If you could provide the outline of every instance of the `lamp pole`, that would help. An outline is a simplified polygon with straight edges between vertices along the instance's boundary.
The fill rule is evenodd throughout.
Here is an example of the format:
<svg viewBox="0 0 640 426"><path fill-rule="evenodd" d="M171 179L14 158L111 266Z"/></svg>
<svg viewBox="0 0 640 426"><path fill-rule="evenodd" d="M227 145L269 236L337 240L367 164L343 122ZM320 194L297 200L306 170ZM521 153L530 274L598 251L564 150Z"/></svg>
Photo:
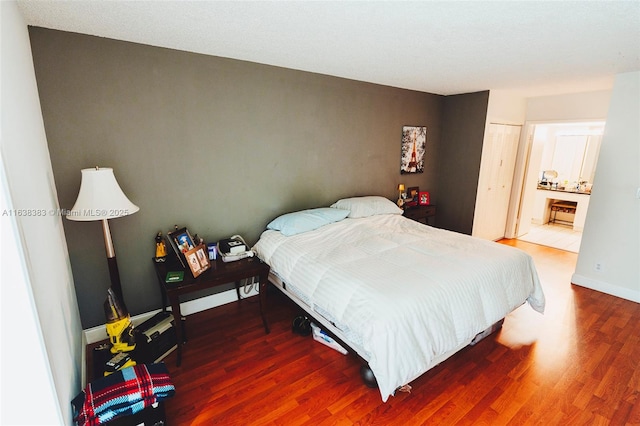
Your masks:
<svg viewBox="0 0 640 426"><path fill-rule="evenodd" d="M119 273L114 247L109 226L108 219L102 219L102 224L108 267L110 276L111 286L121 303L126 307L123 296Z"/></svg>

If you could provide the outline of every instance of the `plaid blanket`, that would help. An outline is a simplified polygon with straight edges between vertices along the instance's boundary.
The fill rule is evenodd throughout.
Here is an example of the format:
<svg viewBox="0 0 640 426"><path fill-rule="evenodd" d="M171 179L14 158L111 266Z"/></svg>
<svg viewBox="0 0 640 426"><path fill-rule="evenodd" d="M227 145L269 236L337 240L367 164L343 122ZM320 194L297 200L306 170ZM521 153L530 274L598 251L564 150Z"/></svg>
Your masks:
<svg viewBox="0 0 640 426"><path fill-rule="evenodd" d="M164 399L174 396L175 388L163 363L143 364L125 368L110 375L92 382L79 394L72 401L74 419L79 426L87 426L103 424L116 418L134 414Z"/></svg>

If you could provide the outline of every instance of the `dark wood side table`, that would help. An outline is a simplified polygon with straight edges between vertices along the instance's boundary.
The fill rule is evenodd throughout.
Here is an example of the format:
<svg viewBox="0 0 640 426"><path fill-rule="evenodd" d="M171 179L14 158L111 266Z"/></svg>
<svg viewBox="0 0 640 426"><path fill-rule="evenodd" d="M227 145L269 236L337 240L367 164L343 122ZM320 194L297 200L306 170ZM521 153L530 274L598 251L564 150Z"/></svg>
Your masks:
<svg viewBox="0 0 640 426"><path fill-rule="evenodd" d="M418 206L405 207L403 215L404 216L410 219L429 225L429 218L435 217L436 213L436 205L416 205Z"/></svg>
<svg viewBox="0 0 640 426"><path fill-rule="evenodd" d="M166 307L168 299L176 326L177 350L177 366L181 365L182 351L182 346L184 342L182 327L180 327L182 315L180 309L180 296L186 294L234 282L239 301L240 297L239 284L241 280L257 276L259 280L259 300L260 312L266 334L270 332L266 316L266 299L268 276L270 270L269 266L256 257L252 257L232 262L226 263L219 258L211 263L211 268L194 279L189 269L185 270L177 261L167 257L166 262L154 262L155 268L162 294L163 311ZM180 282L172 283L165 283L167 272L184 270L184 279Z"/></svg>

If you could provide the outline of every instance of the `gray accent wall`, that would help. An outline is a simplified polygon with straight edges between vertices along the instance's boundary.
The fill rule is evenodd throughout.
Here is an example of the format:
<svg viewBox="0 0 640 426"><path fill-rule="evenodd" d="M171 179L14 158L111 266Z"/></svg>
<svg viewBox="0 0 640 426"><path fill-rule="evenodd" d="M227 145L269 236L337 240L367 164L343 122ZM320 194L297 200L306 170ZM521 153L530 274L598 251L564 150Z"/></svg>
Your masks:
<svg viewBox="0 0 640 426"><path fill-rule="evenodd" d="M210 241L241 233L252 245L270 220L283 212L329 205L341 197L376 194L396 199L398 182L430 191L439 211L435 222L470 234L477 177L482 140L469 140L464 129L469 123L476 137L475 119L467 122L481 110L477 98L486 99L486 95L462 95L449 102L443 96L388 87L293 70L41 28L29 28L35 69L60 208L71 209L79 191L81 169L95 166L112 167L123 190L140 209L139 213L110 221L126 303L132 316L160 308L160 292L152 266L155 233L180 225ZM64 225L83 328L104 324L103 302L110 284L100 223L64 221ZM400 175L400 144L403 125L424 125L428 126L424 174ZM467 111L466 97L470 96L472 109ZM457 159L460 154L467 160L461 163ZM453 189L455 194L442 194Z"/></svg>

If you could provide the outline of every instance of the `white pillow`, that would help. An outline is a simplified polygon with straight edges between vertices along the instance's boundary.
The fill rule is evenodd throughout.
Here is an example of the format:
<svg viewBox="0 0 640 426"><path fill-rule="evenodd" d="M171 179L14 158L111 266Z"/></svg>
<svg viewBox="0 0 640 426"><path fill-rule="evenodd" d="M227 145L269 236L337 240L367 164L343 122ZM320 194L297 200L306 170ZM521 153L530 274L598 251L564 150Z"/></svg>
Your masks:
<svg viewBox="0 0 640 426"><path fill-rule="evenodd" d="M313 230L328 224L342 220L348 216L350 212L346 210L325 207L294 212L285 214L278 217L272 221L267 225L267 229L280 231L284 236L291 236L296 234Z"/></svg>
<svg viewBox="0 0 640 426"><path fill-rule="evenodd" d="M357 197L342 199L331 205L331 208L342 209L351 211L348 217L355 218L366 217L374 215L387 214L402 214L404 211L393 202L386 198L379 196L364 196L362 197Z"/></svg>

